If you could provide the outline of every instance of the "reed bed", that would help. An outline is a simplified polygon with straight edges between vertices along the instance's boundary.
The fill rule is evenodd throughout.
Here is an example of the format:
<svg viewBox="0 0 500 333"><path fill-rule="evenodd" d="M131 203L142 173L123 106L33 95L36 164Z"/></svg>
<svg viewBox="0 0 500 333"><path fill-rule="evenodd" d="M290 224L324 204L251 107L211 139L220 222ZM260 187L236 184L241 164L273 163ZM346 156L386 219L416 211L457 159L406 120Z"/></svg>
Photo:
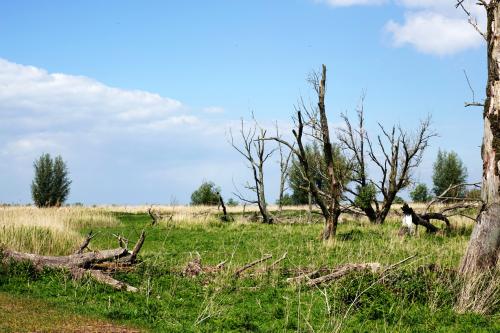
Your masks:
<svg viewBox="0 0 500 333"><path fill-rule="evenodd" d="M15 250L26 252L41 254L62 255L71 253L79 244L84 239L79 230L95 227L107 227L116 226L119 222L117 218L111 212L100 209L79 207L45 208L43 209L27 206L18 206L14 207L0 207L0 244Z"/></svg>

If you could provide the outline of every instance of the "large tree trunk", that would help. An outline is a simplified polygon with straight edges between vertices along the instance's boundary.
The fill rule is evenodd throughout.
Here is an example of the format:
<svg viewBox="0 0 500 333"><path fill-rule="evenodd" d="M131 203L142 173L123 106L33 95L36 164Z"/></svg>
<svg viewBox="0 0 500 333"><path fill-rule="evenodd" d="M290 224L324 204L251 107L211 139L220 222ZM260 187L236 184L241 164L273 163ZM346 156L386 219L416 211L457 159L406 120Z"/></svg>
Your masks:
<svg viewBox="0 0 500 333"><path fill-rule="evenodd" d="M485 203L485 209L480 215L472 233L466 254L462 260L460 271L465 275L473 273L486 271L494 268L498 265L500 250L500 179L499 175L500 145L500 124L499 120L500 98L500 9L498 1L492 1L487 7L487 18L488 22L487 29L488 75L484 113L484 134L482 150L483 167L482 196Z"/></svg>
<svg viewBox="0 0 500 333"><path fill-rule="evenodd" d="M339 204L339 197L340 193L339 186L334 170L333 155L333 150L330 138L328 122L326 114L325 102L326 82L326 66L322 64L322 75L319 87L318 96L319 96L318 107L320 118L321 132L323 143L323 152L328 174L328 179L330 183L330 201L328 205L329 215L325 222L325 232L322 234L325 240L335 236L338 220L338 214L337 212Z"/></svg>

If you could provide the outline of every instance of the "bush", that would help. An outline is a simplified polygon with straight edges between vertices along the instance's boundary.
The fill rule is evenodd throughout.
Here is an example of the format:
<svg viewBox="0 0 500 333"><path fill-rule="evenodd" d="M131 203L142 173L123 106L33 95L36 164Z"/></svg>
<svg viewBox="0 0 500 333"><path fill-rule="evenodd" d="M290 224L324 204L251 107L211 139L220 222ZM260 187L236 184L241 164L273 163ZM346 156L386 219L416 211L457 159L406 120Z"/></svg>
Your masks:
<svg viewBox="0 0 500 333"><path fill-rule="evenodd" d="M231 207L235 207L239 205L239 202L235 200L232 198L231 198L227 201L226 205L227 203L227 206Z"/></svg>
<svg viewBox="0 0 500 333"><path fill-rule="evenodd" d="M426 185L421 183L422 184L418 184L410 194L410 196L413 202L419 202L421 203L430 201L430 197L428 189Z"/></svg>
<svg viewBox="0 0 500 333"><path fill-rule="evenodd" d="M397 195L394 199L393 203L396 204L404 204L405 202L405 201L402 197L398 196Z"/></svg>
<svg viewBox="0 0 500 333"><path fill-rule="evenodd" d="M219 196L220 188L216 186L213 182L204 181L197 190L194 191L191 196L191 205L217 205L219 202Z"/></svg>
<svg viewBox="0 0 500 333"><path fill-rule="evenodd" d="M67 200L70 190L70 186L71 182L68 177L68 172L67 167L61 156L58 156L54 159L51 158L50 154L43 154L39 159L34 162L35 175L31 187L32 197L34 202L37 207L48 207L61 206Z"/></svg>

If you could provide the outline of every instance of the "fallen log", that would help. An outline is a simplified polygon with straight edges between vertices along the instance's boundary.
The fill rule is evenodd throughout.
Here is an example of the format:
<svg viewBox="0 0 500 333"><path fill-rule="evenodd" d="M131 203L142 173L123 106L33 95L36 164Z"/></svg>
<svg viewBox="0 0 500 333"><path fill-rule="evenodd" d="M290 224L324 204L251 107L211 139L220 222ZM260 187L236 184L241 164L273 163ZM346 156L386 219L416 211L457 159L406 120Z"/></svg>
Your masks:
<svg viewBox="0 0 500 333"><path fill-rule="evenodd" d="M348 264L342 265L335 269L334 269L332 273L316 278L308 280L305 284L310 287L319 285L344 276L354 271L370 270L371 272L375 273L381 270L382 266L378 263L368 263L364 264Z"/></svg>
<svg viewBox="0 0 500 333"><path fill-rule="evenodd" d="M333 280L338 279L354 271L370 271L373 273L380 273L383 277L383 275L404 263L416 257L418 255L413 255L402 260L394 264L385 267L378 263L364 263L358 264L349 263L341 265L331 270L330 269L326 275L320 275L325 273L325 268L304 272L295 277L289 278L285 281L292 284L298 284L305 283L307 286L312 287L327 283Z"/></svg>
<svg viewBox="0 0 500 333"><path fill-rule="evenodd" d="M430 216L426 219L416 213L415 212L409 205L405 203L401 208L401 209L405 215L411 215L412 221L413 224L418 225L416 226L421 225L425 227L427 232L430 233L436 233L439 229L431 223L430 222ZM448 223L449 225L449 220Z"/></svg>
<svg viewBox="0 0 500 333"><path fill-rule="evenodd" d="M47 256L20 252L8 249L2 250L2 261L8 263L10 260L18 262L26 261L30 262L38 269L42 269L45 267L67 269L70 271L74 279L79 279L87 273L97 281L111 286L116 289L134 292L138 289L114 279L109 275L94 267L100 264L107 262L117 262L131 264L135 262L136 258L144 243L145 235L143 230L131 253L127 248L121 248L82 253L88 246L91 240L95 235L89 233L80 247L75 254L64 256Z"/></svg>

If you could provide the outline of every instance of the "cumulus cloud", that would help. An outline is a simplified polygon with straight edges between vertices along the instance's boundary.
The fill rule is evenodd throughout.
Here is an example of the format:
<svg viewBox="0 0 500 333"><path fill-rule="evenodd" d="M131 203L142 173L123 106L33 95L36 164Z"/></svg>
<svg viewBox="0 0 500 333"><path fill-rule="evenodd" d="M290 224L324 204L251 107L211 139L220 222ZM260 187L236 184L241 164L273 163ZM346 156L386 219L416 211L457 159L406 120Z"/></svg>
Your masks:
<svg viewBox="0 0 500 333"><path fill-rule="evenodd" d="M479 47L482 42L482 38L464 19L449 17L439 13L428 11L423 12L410 12L405 15L405 21L402 25L391 20L386 25L386 30L392 34L393 44L398 47L406 45L411 45L419 51L428 54L434 54L442 56L458 53L467 49Z"/></svg>
<svg viewBox="0 0 500 333"><path fill-rule="evenodd" d="M393 45L397 47L408 45L413 47L422 53L431 54L442 56L454 54L468 49L480 47L483 41L481 36L468 22L466 16L460 9L456 9L453 3L448 0L397 0L397 4L404 7L406 11L404 20L401 24L391 19L385 26L385 30L390 33ZM485 11L474 3L466 3L468 9L477 20L479 27L485 27Z"/></svg>
<svg viewBox="0 0 500 333"><path fill-rule="evenodd" d="M41 68L19 64L0 58L0 182L5 190L0 195L0 201L11 201L28 202L33 160L45 152L55 155L61 154L68 163L72 175L73 185L70 201L99 202L115 201L140 203L159 198L159 192L167 198L170 194L181 193L184 200L187 191L177 182L177 188L171 187L179 175L168 171L161 180L154 182L146 175L156 171L173 170L172 166L193 165L192 181L196 181L205 174L200 161L211 160L222 167L226 162L229 149L225 140L226 123L212 120L210 114L202 111L221 111L213 107L198 110L194 110L177 100L146 91L115 88L88 77L48 72ZM232 184L219 183L228 188Z"/></svg>
<svg viewBox="0 0 500 333"><path fill-rule="evenodd" d="M481 46L483 41L482 37L467 21L467 17L461 9L455 8L455 2L450 0L334 0L312 0L318 3L323 3L335 7L360 6L392 4L403 8L405 12L403 23L395 20L389 20L386 24L384 29L390 36L393 46L397 47L410 46L423 53L443 56L450 55ZM483 32L486 24L485 9L477 5L475 0L466 0L464 4Z"/></svg>
<svg viewBox="0 0 500 333"><path fill-rule="evenodd" d="M171 117L183 111L184 107L181 102L152 93L138 90L128 90L111 87L87 77L48 72L39 68L17 64L0 58L0 112L4 126L19 126L36 130L47 130L55 127L73 125L72 129L84 127L107 126L135 126L139 123L146 124Z"/></svg>
<svg viewBox="0 0 500 333"><path fill-rule="evenodd" d="M347 7L351 6L370 5L380 5L388 2L388 0L316 0L316 2L320 3L324 3L329 5L333 7Z"/></svg>

